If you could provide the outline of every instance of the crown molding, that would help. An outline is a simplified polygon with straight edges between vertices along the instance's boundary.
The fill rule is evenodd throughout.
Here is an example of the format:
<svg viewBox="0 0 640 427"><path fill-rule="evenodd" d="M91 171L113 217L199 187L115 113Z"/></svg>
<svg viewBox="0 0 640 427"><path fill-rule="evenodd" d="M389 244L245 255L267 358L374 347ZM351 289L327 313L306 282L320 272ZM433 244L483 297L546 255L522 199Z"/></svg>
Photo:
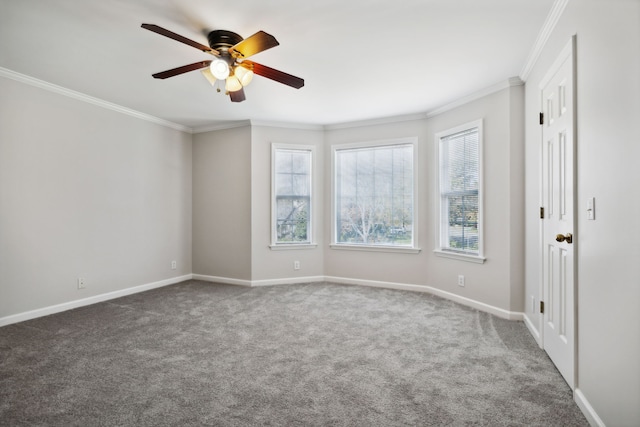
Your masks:
<svg viewBox="0 0 640 427"><path fill-rule="evenodd" d="M240 121L223 122L213 125L194 128L192 133L196 134L222 130L231 129L248 126L254 127L255 126L280 128L289 129L310 130L317 131L321 131L325 128L321 125L299 123L277 122L256 120L244 120Z"/></svg>
<svg viewBox="0 0 640 427"><path fill-rule="evenodd" d="M492 94L508 88L514 85L512 81L513 78L503 81L468 95L430 111L426 113L425 117L430 118L451 110L458 107Z"/></svg>
<svg viewBox="0 0 640 427"><path fill-rule="evenodd" d="M293 129L304 130L308 130L321 131L325 129L323 125L310 124L304 123L282 122L269 121L255 120L250 120L252 126L272 127L279 128Z"/></svg>
<svg viewBox="0 0 640 427"><path fill-rule="evenodd" d="M519 75L519 76L522 81L526 81L531 71L539 58L539 57L551 34L555 28L569 1L570 0L555 0L549 13L528 56L524 66Z"/></svg>
<svg viewBox="0 0 640 427"><path fill-rule="evenodd" d="M524 81L518 76L516 76L508 79L509 86L513 87L514 86L520 86L524 85Z"/></svg>
<svg viewBox="0 0 640 427"><path fill-rule="evenodd" d="M525 83L519 77L515 76L508 79L463 97L425 113L418 113L396 116L385 117L381 118L327 125L323 127L326 131L352 128L375 125L427 119L433 117L489 95L514 86L520 86Z"/></svg>
<svg viewBox="0 0 640 427"><path fill-rule="evenodd" d="M1 67L0 68L0 76L49 91L113 111L177 130L188 133L193 133L192 129L183 125L178 124L144 113L131 109L97 98L75 91L32 77Z"/></svg>
<svg viewBox="0 0 640 427"><path fill-rule="evenodd" d="M223 130L245 127L247 126L251 126L252 124L250 120L242 120L238 121L234 121L222 122L211 125L194 128L192 131L193 134L197 134Z"/></svg>
<svg viewBox="0 0 640 427"><path fill-rule="evenodd" d="M326 131L344 129L368 126L401 122L419 120L426 119L426 113L413 113L415 114L410 114L377 118L358 121L347 122L325 125L322 127Z"/></svg>

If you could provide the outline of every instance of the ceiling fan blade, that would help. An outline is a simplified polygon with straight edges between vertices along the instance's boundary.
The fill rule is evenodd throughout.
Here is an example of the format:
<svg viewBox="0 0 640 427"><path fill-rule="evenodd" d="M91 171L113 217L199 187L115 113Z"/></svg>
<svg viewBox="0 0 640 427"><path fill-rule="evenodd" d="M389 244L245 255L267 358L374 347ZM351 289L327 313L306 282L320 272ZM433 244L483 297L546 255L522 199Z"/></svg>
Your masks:
<svg viewBox="0 0 640 427"><path fill-rule="evenodd" d="M209 53L213 55L219 55L219 52L209 47L189 39L180 35L158 26L153 24L147 24L143 23L141 27L156 33L196 48L204 52Z"/></svg>
<svg viewBox="0 0 640 427"><path fill-rule="evenodd" d="M279 45L279 43L275 38L275 37L263 31L260 31L243 40L232 47L229 50L232 56L243 58L246 58L271 48Z"/></svg>
<svg viewBox="0 0 640 427"><path fill-rule="evenodd" d="M298 89L304 86L304 81L303 79L263 65L252 61L245 60L239 64L250 69L256 74L273 80L278 82Z"/></svg>
<svg viewBox="0 0 640 427"><path fill-rule="evenodd" d="M232 102L241 102L245 100L246 99L243 87L237 91L231 92L229 92L230 98Z"/></svg>
<svg viewBox="0 0 640 427"><path fill-rule="evenodd" d="M212 61L203 61L183 66L168 70L151 75L157 79L164 79L178 75L188 72L204 68L209 66Z"/></svg>

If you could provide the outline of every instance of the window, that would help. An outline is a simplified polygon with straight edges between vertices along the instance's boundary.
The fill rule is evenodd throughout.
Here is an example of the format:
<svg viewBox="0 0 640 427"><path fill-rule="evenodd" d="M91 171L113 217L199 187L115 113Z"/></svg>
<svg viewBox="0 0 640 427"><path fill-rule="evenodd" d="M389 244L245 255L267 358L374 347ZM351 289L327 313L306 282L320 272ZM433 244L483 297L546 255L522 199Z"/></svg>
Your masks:
<svg viewBox="0 0 640 427"><path fill-rule="evenodd" d="M313 147L292 145L272 144L272 247L294 245L298 247L305 244L312 245L312 169Z"/></svg>
<svg viewBox="0 0 640 427"><path fill-rule="evenodd" d="M334 147L334 243L333 247L352 247L415 249L416 240L415 177L415 164L416 138L395 141Z"/></svg>
<svg viewBox="0 0 640 427"><path fill-rule="evenodd" d="M481 158L482 148L482 121L477 121L436 135L439 155L439 240L436 252L440 251L445 255L459 255L459 258L480 261L485 261L482 257L482 196L481 192L482 166Z"/></svg>

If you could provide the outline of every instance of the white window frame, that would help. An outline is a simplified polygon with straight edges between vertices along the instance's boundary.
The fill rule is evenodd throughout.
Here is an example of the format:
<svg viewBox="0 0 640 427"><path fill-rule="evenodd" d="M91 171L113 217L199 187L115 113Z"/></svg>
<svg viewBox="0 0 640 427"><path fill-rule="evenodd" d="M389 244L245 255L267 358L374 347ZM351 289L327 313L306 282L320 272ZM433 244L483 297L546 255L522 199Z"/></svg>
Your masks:
<svg viewBox="0 0 640 427"><path fill-rule="evenodd" d="M480 119L435 134L435 143L437 167L435 193L437 198L436 209L436 240L434 253L438 256L476 263L484 263L486 259L484 256L484 242L483 225L484 221L483 194L483 121ZM455 134L473 129L474 127L478 129L478 213L478 253L472 253L453 250L442 242L448 242L448 220L449 214L444 203L444 198L441 184L444 180L443 175L444 170L443 168L442 149L443 139Z"/></svg>
<svg viewBox="0 0 640 427"><path fill-rule="evenodd" d="M312 145L307 145L272 143L271 146L271 242L270 249L275 250L312 249L318 247L315 238L315 226L314 212L315 206L314 185L314 181L316 154L316 147ZM308 231L309 235L306 242L277 242L277 214L276 191L276 154L277 150L297 151L310 153L309 178L309 190Z"/></svg>
<svg viewBox="0 0 640 427"><path fill-rule="evenodd" d="M331 164L332 169L331 196L331 215L332 233L330 249L361 251L404 253L419 253L421 250L418 245L418 176L418 137L407 137L395 139L353 143L334 145L331 146L332 157ZM412 244L404 246L396 245L383 245L340 243L337 240L337 211L337 194L336 190L337 180L336 157L338 152L344 150L381 147L394 145L412 145L413 151L413 187Z"/></svg>

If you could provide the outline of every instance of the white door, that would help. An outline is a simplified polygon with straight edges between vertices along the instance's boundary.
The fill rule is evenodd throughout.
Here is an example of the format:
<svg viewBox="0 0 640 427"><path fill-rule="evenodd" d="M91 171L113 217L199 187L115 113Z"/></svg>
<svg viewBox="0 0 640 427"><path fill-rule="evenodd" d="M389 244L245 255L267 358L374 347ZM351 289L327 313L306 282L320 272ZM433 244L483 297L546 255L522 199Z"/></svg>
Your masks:
<svg viewBox="0 0 640 427"><path fill-rule="evenodd" d="M543 325L543 347L571 388L575 387L575 351L576 347L575 296L575 281L574 254L576 243L574 228L574 204L576 195L574 173L575 154L574 99L574 40L572 40L555 62L540 85L543 117L542 124L542 204L544 211L542 226L543 285L542 300L544 304Z"/></svg>

